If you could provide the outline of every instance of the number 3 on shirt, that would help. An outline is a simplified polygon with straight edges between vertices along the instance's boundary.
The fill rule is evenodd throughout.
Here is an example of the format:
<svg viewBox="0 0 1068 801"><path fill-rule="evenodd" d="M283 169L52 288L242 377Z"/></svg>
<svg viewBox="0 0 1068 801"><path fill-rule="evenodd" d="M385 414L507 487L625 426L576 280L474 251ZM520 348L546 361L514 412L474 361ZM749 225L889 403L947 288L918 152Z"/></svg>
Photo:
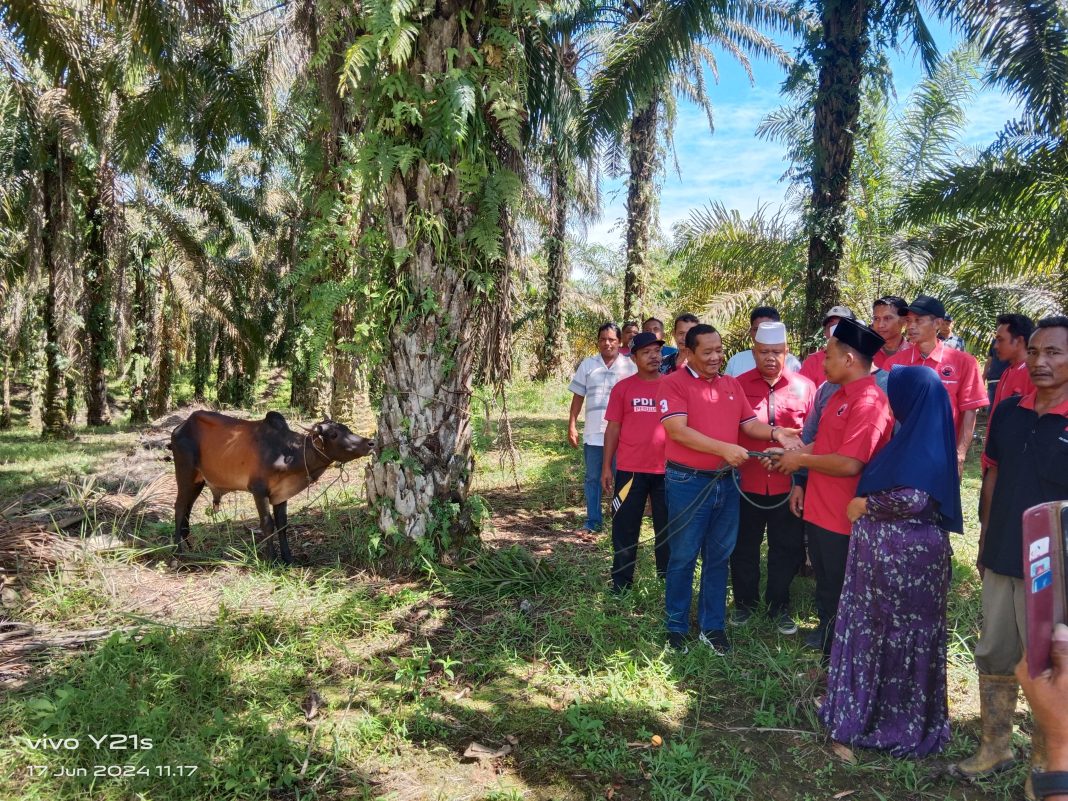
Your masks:
<svg viewBox="0 0 1068 801"><path fill-rule="evenodd" d="M668 403L667 399L662 399L659 401L660 409L661 413L668 413Z"/></svg>

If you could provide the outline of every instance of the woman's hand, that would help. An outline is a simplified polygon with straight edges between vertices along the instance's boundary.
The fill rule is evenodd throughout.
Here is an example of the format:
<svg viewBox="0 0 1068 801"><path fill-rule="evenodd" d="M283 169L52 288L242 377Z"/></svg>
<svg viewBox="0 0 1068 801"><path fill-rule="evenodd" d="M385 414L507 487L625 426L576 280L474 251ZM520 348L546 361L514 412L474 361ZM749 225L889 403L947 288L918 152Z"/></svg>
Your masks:
<svg viewBox="0 0 1068 801"><path fill-rule="evenodd" d="M846 511L846 515L851 523L855 522L867 512L867 499L864 497L854 497L847 506Z"/></svg>

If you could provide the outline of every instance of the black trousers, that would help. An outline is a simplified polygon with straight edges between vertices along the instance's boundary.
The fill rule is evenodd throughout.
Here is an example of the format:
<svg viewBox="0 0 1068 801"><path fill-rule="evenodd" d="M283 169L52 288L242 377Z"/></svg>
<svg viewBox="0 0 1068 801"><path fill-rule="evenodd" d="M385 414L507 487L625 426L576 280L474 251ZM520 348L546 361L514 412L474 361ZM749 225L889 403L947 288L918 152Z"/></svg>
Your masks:
<svg viewBox="0 0 1068 801"><path fill-rule="evenodd" d="M815 599L820 626L824 631L824 653L829 655L834 634L835 619L844 580L850 540L849 536L830 531L807 522L805 528L808 538L809 552L815 574Z"/></svg>
<svg viewBox="0 0 1068 801"><path fill-rule="evenodd" d="M774 509L761 509L748 502L745 495L740 500L738 537L730 562L732 588L736 608L752 612L758 608L761 569L760 550L766 529L768 541L767 578L764 599L770 616L776 617L790 610L790 583L804 561L803 522L790 512L786 502ZM786 499L788 494L766 495L746 495L762 506L771 506Z"/></svg>
<svg viewBox="0 0 1068 801"><path fill-rule="evenodd" d="M657 474L617 470L615 476L615 493L613 499L612 537L614 553L612 573L613 587L618 590L630 587L633 582L641 525L647 499L651 500L655 545L654 549L657 575L663 578L666 574L670 553L667 538L668 515L665 497L663 474Z"/></svg>

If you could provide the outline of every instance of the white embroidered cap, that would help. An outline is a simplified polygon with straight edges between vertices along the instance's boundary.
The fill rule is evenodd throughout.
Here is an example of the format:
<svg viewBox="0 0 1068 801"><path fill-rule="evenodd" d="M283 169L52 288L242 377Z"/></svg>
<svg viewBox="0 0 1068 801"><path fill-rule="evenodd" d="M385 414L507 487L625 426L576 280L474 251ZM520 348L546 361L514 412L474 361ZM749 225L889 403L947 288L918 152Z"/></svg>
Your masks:
<svg viewBox="0 0 1068 801"><path fill-rule="evenodd" d="M782 322L770 321L760 323L754 336L754 342L762 344L785 344L787 340L787 334L785 325Z"/></svg>

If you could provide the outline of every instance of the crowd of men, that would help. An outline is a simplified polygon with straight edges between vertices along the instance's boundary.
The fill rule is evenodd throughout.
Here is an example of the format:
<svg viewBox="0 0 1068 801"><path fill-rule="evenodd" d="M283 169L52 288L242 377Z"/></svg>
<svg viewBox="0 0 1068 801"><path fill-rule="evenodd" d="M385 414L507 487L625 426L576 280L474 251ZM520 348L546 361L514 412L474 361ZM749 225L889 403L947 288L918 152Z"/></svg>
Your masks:
<svg viewBox="0 0 1068 801"><path fill-rule="evenodd" d="M979 753L957 765L963 776L986 775L1008 760L1017 686L1013 671L1024 647L1021 521L1023 509L1040 502L1068 498L1068 330L1068 317L1050 317L1035 323L1023 314L1001 314L984 370L953 333L949 315L940 299L921 295L910 303L893 295L875 300L869 326L843 305L830 308L822 323L826 345L800 362L789 352L787 331L774 307L756 307L750 317L752 347L726 360L720 332L687 313L673 320L674 348L666 344L662 321L652 318L623 328L607 322L598 333L598 354L581 362L571 384L570 443L578 447L577 418L585 403L586 520L579 533L591 539L602 526L601 491L612 495L613 590L623 593L634 581L640 527L647 504L652 507L656 572L664 581L665 623L670 647L685 652L692 644L690 620L693 580L698 557L702 562L697 607L697 641L722 655L730 651L727 625L744 625L754 613L767 613L784 636L798 632L789 599L792 580L808 557L814 572L818 624L804 642L829 655L850 540L849 507L866 463L893 437L894 422L885 393L887 373L898 365L924 365L935 371L949 398L955 428L958 481L974 435L977 411L994 403L983 460L978 569L983 575L983 627L976 654L983 710L983 739ZM762 599L760 550L765 534L768 541L766 580ZM728 576L733 589L734 609L726 614Z"/></svg>

